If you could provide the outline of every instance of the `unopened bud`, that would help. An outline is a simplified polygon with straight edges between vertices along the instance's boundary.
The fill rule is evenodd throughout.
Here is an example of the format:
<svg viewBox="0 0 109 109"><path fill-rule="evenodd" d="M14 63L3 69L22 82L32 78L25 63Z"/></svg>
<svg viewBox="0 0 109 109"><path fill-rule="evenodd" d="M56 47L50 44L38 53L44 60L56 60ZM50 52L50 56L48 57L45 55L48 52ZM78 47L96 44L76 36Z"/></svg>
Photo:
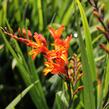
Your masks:
<svg viewBox="0 0 109 109"><path fill-rule="evenodd" d="M84 89L84 86L79 86L73 93L73 97L75 95L80 91Z"/></svg>
<svg viewBox="0 0 109 109"><path fill-rule="evenodd" d="M32 36L32 34L30 30L26 30L25 28L22 28L22 31L19 27L18 30L18 35L20 36L24 35L22 36L28 36L30 39Z"/></svg>
<svg viewBox="0 0 109 109"><path fill-rule="evenodd" d="M100 26L95 27L100 31L104 33L106 33L105 29L103 28L105 27Z"/></svg>
<svg viewBox="0 0 109 109"><path fill-rule="evenodd" d="M108 47L104 44L100 44L100 48L102 48L105 52L109 54L109 48L106 48Z"/></svg>
<svg viewBox="0 0 109 109"><path fill-rule="evenodd" d="M94 10L93 13L95 16L99 18L100 16L98 12Z"/></svg>

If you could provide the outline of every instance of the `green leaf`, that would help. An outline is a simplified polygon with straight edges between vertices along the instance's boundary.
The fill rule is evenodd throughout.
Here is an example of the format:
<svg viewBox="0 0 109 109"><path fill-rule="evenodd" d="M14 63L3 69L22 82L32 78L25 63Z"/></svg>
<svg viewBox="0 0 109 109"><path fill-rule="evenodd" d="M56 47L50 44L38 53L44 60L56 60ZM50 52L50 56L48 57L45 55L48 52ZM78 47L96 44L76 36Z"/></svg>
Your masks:
<svg viewBox="0 0 109 109"><path fill-rule="evenodd" d="M6 108L7 109L14 109L15 107L22 99L31 89L32 87L38 83L38 81L36 81L30 85L17 96Z"/></svg>
<svg viewBox="0 0 109 109"><path fill-rule="evenodd" d="M37 0L38 15L40 17L38 18L39 22L39 30L42 31L44 27L43 28L44 25L43 18L42 5L41 0Z"/></svg>
<svg viewBox="0 0 109 109"><path fill-rule="evenodd" d="M64 24L66 26L69 22L72 15L73 14L71 14L74 9L74 1L72 1L72 2L68 9L63 17L62 24Z"/></svg>
<svg viewBox="0 0 109 109"><path fill-rule="evenodd" d="M79 0L76 0L76 1L78 5L81 16L82 21L83 25L85 38L86 46L87 55L90 69L91 71L92 81L95 82L96 80L96 69L94 59L93 50L91 36L89 27L87 19L83 8Z"/></svg>
<svg viewBox="0 0 109 109"><path fill-rule="evenodd" d="M47 14L48 16L47 11L47 0L42 0L42 8L43 14L43 18L44 22L43 20L44 24L44 28L43 28L44 30L47 25Z"/></svg>
<svg viewBox="0 0 109 109"><path fill-rule="evenodd" d="M78 21L77 22L78 35L80 48L81 54L82 65L84 74L83 80L84 88L84 108L87 109L95 109L96 105L95 107L95 95L93 91L93 84L92 79L91 72L90 68L91 69L89 62L88 53L86 52L88 52L85 47L84 40L83 40L80 27L79 22L78 15L77 18ZM84 14L84 12L80 2L78 1L80 0L76 0L77 3L81 11L81 8L83 13ZM82 21L86 19L86 15L85 17L84 15L85 18L85 19L82 20ZM81 16L83 19L83 15L81 15Z"/></svg>
<svg viewBox="0 0 109 109"><path fill-rule="evenodd" d="M104 87L103 90L104 88L103 93L103 97L105 97L109 89L109 57L108 55L106 61L107 63L105 75L104 83Z"/></svg>
<svg viewBox="0 0 109 109"><path fill-rule="evenodd" d="M91 75L88 61L87 54L85 48L84 42L81 36L82 36L80 32L81 31L78 31L79 37L79 41L81 53L81 57L83 69L84 74L83 83L85 88L84 89L84 105L85 109L95 109L95 100L93 91L93 87Z"/></svg>
<svg viewBox="0 0 109 109"><path fill-rule="evenodd" d="M55 22L58 23L62 23L62 18L63 20L64 16L66 16L66 13L68 13L69 8L72 1L64 0L62 0L61 6L59 7L58 14L56 17ZM58 0L55 0L56 4L59 4ZM68 18L67 20L69 20ZM71 14L70 15L71 17Z"/></svg>
<svg viewBox="0 0 109 109"><path fill-rule="evenodd" d="M60 91L56 93L55 101L54 104L53 109L64 109L65 108L66 109L68 107L68 103L65 96L64 92Z"/></svg>

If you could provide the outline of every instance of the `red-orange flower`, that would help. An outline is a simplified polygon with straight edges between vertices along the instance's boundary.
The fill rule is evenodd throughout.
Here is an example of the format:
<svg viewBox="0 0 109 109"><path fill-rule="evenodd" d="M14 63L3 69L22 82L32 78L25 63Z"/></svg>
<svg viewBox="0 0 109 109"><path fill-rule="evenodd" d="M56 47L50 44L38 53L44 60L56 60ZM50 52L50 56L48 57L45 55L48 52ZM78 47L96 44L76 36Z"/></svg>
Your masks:
<svg viewBox="0 0 109 109"><path fill-rule="evenodd" d="M63 25L56 30L54 28L50 27L49 26L49 31L53 37L55 39L56 39L60 38L64 29L64 26Z"/></svg>
<svg viewBox="0 0 109 109"><path fill-rule="evenodd" d="M63 30L64 30L64 26L61 26L60 28L56 30L51 27L49 27L49 30L54 39L54 43L53 46L54 44L54 49L52 50L47 51L45 57L45 58L49 61L45 63L46 67L44 70L45 74L45 75L49 73L50 72L53 74L63 74L67 73L66 68L66 67L68 63L68 53L69 43L72 37L72 35L69 36L64 40L61 39L61 35Z"/></svg>
<svg viewBox="0 0 109 109"><path fill-rule="evenodd" d="M48 50L46 46L47 46L46 40L45 39L41 34L35 33L34 34L33 38L35 39L35 43L34 41L22 38L17 38L17 40L18 40L26 44L26 45L31 47L32 49L29 53L31 56L32 54L32 59L34 60L38 54L43 53L45 54Z"/></svg>
<svg viewBox="0 0 109 109"><path fill-rule="evenodd" d="M48 61L51 60L58 58L59 58L63 59L66 64L67 62L68 52L63 48L61 48L57 50L51 50L46 53L45 57L46 57Z"/></svg>
<svg viewBox="0 0 109 109"><path fill-rule="evenodd" d="M47 75L50 71L51 73L52 74L62 74L66 75L67 73L67 68L65 63L64 60L60 59L62 58L57 59L59 58L55 59L55 62L53 62L53 60L45 62L45 66L46 66L44 70L44 75Z"/></svg>
<svg viewBox="0 0 109 109"><path fill-rule="evenodd" d="M35 41L30 40L25 38L20 37L20 38L16 36L18 35L10 33L9 33L6 31L4 31L4 33L13 38L21 42L26 44L28 46L32 48L32 49L29 53L31 56L32 54L32 59L36 59L34 58L40 53L44 53L44 54L48 51L47 46L46 39L40 34L36 33L35 32L33 37Z"/></svg>
<svg viewBox="0 0 109 109"><path fill-rule="evenodd" d="M44 72L46 76L49 72L53 74L65 74L63 75L67 74L67 67L66 67L68 63L68 54L69 44L72 37L72 35L69 36L65 39L61 39L61 36L64 29L64 26L62 26L60 27L56 30L54 28L50 27L49 26L49 30L51 34L54 39L54 41L53 46L54 44L54 49L50 50L48 50L47 45L46 39L40 34L39 34L35 32L33 36L33 37L35 41L28 39L20 37L20 38L15 35L12 34L5 31L5 35L6 34L17 40L19 40L21 42L25 43L26 45L31 47L32 49L29 53L31 56L32 54L32 59L36 59L35 58L38 54L42 53L46 59ZM23 36L24 35L26 35L26 33L25 29L22 29ZM28 29L28 33L31 37L32 36L31 32ZM17 31L20 32L21 32L21 30Z"/></svg>
<svg viewBox="0 0 109 109"><path fill-rule="evenodd" d="M36 42L33 43L35 43L35 47L34 45L31 45L32 49L29 53L31 56L32 54L32 59L36 59L35 58L38 54L43 53L45 54L48 50L46 46L47 46L47 43L45 39L42 35L35 32L33 38L34 36L34 38Z"/></svg>

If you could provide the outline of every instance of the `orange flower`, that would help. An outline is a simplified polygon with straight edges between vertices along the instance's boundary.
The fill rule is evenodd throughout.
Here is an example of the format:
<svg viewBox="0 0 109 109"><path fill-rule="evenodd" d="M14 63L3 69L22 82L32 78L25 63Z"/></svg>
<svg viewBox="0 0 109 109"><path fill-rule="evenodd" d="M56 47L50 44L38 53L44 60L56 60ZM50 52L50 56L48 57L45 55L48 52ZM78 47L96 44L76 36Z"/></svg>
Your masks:
<svg viewBox="0 0 109 109"><path fill-rule="evenodd" d="M26 45L31 47L32 49L29 53L31 56L32 54L32 59L36 59L34 58L40 53L44 53L45 54L48 50L46 46L47 46L47 44L45 38L40 34L34 33L33 39L34 37L35 41L30 40L25 38L21 38L20 36L20 38L15 35L16 34L9 33L6 31L4 31L4 33L11 37L12 38L13 38L21 42L26 44Z"/></svg>
<svg viewBox="0 0 109 109"><path fill-rule="evenodd" d="M63 30L64 30L64 26L61 26L59 29L55 30L51 27L49 27L49 30L54 39L54 43L53 46L54 44L54 49L52 50L48 50L45 55L45 58L49 61L45 62L45 64L46 68L44 70L46 76L50 71L52 74L67 74L66 67L68 63L68 50L70 41L72 37L72 35L69 36L64 40L61 39L61 35Z"/></svg>
<svg viewBox="0 0 109 109"><path fill-rule="evenodd" d="M48 50L46 46L47 46L47 44L45 38L40 34L34 33L34 36L33 36L36 42L35 41L35 46L33 45L34 46L31 45L32 49L29 53L31 56L32 54L32 59L34 60L37 55L41 53L44 53L45 54Z"/></svg>
<svg viewBox="0 0 109 109"><path fill-rule="evenodd" d="M26 44L26 45L31 47L32 49L29 53L31 56L32 54L32 59L34 60L38 54L43 53L45 54L48 50L46 46L47 46L47 44L45 38L40 34L34 33L34 36L33 36L36 42L34 42L34 41L22 38L17 38L17 40L18 40Z"/></svg>
<svg viewBox="0 0 109 109"><path fill-rule="evenodd" d="M49 31L53 37L55 39L56 39L60 38L62 33L64 29L64 28L63 24L61 27L56 30L54 28L50 27L49 26Z"/></svg>
<svg viewBox="0 0 109 109"><path fill-rule="evenodd" d="M49 31L53 37L54 39L54 44L57 49L57 45L59 47L60 46L64 46L65 48L69 48L69 43L72 37L72 35L68 36L67 37L64 41L63 39L62 41L61 36L64 29L64 26L63 25L56 30L54 28L50 27L49 26Z"/></svg>
<svg viewBox="0 0 109 109"><path fill-rule="evenodd" d="M67 37L65 40L60 39L56 39L54 43L55 50L56 49L58 49L62 47L66 49L67 50L68 50L70 43L69 45L71 38L72 40L72 35L68 36Z"/></svg>
<svg viewBox="0 0 109 109"><path fill-rule="evenodd" d="M53 50L46 52L45 58L49 61L45 62L46 69L45 67L44 71L44 74L47 75L48 73L57 74L67 74L66 67L68 63L68 51L67 53L66 49L64 49L63 47L57 50Z"/></svg>
<svg viewBox="0 0 109 109"><path fill-rule="evenodd" d="M60 57L59 59L57 58L54 63L52 60L47 62L45 62L46 69L45 67L44 71L44 75L47 75L50 71L51 73L52 74L62 74L66 75L67 73L67 69L66 65L62 59Z"/></svg>
<svg viewBox="0 0 109 109"><path fill-rule="evenodd" d="M33 37L35 41L29 40L30 39L21 38L17 37L17 36L10 33L5 32L5 34L6 34L17 40L19 40L21 42L25 43L26 45L31 47L32 49L29 53L31 56L32 54L32 59L36 59L34 58L40 53L42 53L45 57L47 60L47 62L45 62L45 66L46 66L44 70L46 76L50 71L53 74L62 74L66 75L67 73L67 67L66 67L68 64L68 54L69 44L72 37L72 35L68 36L65 40L63 39L61 39L61 35L64 29L64 26L59 27L56 31L54 28L50 27L49 26L49 30L54 39L54 44L53 42L54 48L53 50L48 50L47 45L46 39L40 34L39 34L35 32L33 36ZM23 35L27 34L26 33L25 29L22 30ZM31 37L32 35L28 30L28 35L29 33ZM19 31L20 33L20 30Z"/></svg>
<svg viewBox="0 0 109 109"><path fill-rule="evenodd" d="M46 57L48 61L51 60L58 58L59 58L63 59L66 64L68 60L67 61L68 53L63 47L57 50L51 50L47 52L46 51L45 59Z"/></svg>

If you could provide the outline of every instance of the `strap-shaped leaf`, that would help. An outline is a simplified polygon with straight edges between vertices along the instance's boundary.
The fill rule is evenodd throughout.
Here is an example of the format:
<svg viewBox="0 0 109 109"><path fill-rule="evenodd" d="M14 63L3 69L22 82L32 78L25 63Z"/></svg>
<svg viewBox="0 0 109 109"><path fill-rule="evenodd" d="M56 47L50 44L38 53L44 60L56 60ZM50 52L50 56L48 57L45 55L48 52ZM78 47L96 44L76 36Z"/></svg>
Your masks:
<svg viewBox="0 0 109 109"><path fill-rule="evenodd" d="M38 83L38 81L36 81L33 83L24 90L11 102L6 108L7 109L14 109L16 105L20 102L25 95L29 92L32 87Z"/></svg>

